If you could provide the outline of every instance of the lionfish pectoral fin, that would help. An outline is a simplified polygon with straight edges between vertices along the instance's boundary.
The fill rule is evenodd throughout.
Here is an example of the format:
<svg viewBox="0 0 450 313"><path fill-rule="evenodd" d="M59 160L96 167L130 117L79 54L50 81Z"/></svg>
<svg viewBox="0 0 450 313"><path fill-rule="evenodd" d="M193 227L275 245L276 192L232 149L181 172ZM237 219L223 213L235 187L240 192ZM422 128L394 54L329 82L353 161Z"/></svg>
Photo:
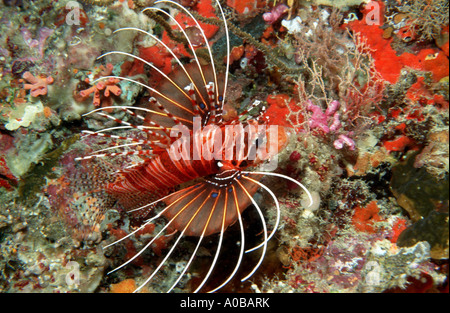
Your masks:
<svg viewBox="0 0 450 313"><path fill-rule="evenodd" d="M174 227L187 236L195 236L200 237L196 248L191 258L193 258L204 237L216 233L220 234L218 245L216 252L207 274L195 291L199 291L204 285L210 276L216 264L221 248L225 229L237 221L241 230L241 247L237 263L233 271L221 285L212 291L218 290L232 279L235 275L241 263L244 252L244 235L243 224L241 214L252 202L257 205L252 198L255 192L261 187L256 179L245 179L237 171L229 175L228 180L218 175L214 175L193 186L184 193L180 191L172 197L168 196L164 201L169 207L162 213L170 222ZM265 231L264 248L267 241L267 232L264 220L258 206L257 209L260 214ZM262 256L260 261L255 268L246 278L250 277L256 270L262 262ZM193 260L190 259L183 273Z"/></svg>
<svg viewBox="0 0 450 313"><path fill-rule="evenodd" d="M184 233L187 236L207 236L220 231L220 221L222 220L223 210L214 209L212 217L210 217L211 208L221 207L221 197L218 197L220 190L217 190L204 182L200 182L189 189L187 188L174 195L167 198L163 201L170 207L162 214L168 219L172 221L172 227L180 231L184 230L187 227ZM191 222L191 218L202 203L205 203L200 211L196 214L195 219Z"/></svg>
<svg viewBox="0 0 450 313"><path fill-rule="evenodd" d="M184 209L184 211L176 217L173 223L174 227L180 230L184 228L198 206L206 197L208 198L206 203L188 228L185 233L186 236L200 236L206 227L205 236L221 232L222 226L222 220L225 213L224 227L225 229L232 224L237 221L238 215L242 213L249 205L251 201L245 194L242 188L236 188L236 195L237 201L228 201L225 209L224 205L226 197L225 193L231 194L233 186L237 185L236 180L240 180L240 175L236 175L226 183L222 185L217 184L214 175L198 183L194 187L199 191L207 190L203 196ZM190 196L183 199L166 211L163 215L169 219L174 218L181 208L195 196L195 193ZM260 186L249 180L242 180L241 183L252 196ZM164 202L169 205L183 195L178 194L167 198ZM215 209L211 218L209 220L209 214L212 208L221 208Z"/></svg>

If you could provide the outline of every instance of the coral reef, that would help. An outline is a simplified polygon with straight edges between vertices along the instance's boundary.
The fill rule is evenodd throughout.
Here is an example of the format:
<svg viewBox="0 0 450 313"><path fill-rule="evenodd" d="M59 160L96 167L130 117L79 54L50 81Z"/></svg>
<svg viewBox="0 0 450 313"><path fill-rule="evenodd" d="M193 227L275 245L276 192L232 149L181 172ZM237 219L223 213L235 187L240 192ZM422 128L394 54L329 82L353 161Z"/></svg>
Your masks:
<svg viewBox="0 0 450 313"><path fill-rule="evenodd" d="M228 292L448 292L449 225L448 162L449 148L449 52L448 0L384 1L345 0L341 1L311 0L292 1L228 0L223 2L231 39L230 68L225 120L245 111L249 117L259 116L270 124L284 126L289 132L289 142L279 156L275 173L286 174L309 188L315 204L307 208L307 198L295 183L265 177L280 204L280 225L275 237L269 242L266 261L248 283L235 278L222 291ZM110 117L84 114L96 108L124 105L144 107L152 94L140 85L112 78L96 81L111 74L155 86L178 67L174 55L187 64L193 55L175 24L162 14L141 10L154 1L86 1L40 1L2 1L0 7L0 292L133 292L161 261L175 238L170 228L142 254L121 271L105 274L138 252L165 224L156 221L134 235L124 238L142 222L142 217L124 214L122 207L96 188L109 180L108 174L141 159L135 155L90 162L74 162L76 158L101 148L100 142L115 142L113 137L87 136L81 140L80 131L114 128L134 143L128 149L142 149L143 135L125 127L124 111L110 111ZM210 41L218 72L224 72L226 59L225 33L213 0L177 1L191 10ZM196 244L188 238L143 292L167 291L188 260ZM215 252L214 237L198 250L199 258L173 291L186 293L194 289ZM160 6L182 24L195 44L202 63L209 57L195 22L174 7L162 2ZM217 260L222 268L233 268L238 229L232 224L224 239L224 256ZM271 197L261 189L253 198L267 216L269 231L275 224L278 209ZM251 221L260 219L245 211L243 217L250 242L261 240L262 226ZM216 272L207 288L216 288L225 274ZM173 55L154 39L131 28L146 30L170 48ZM249 254L244 259L244 271L255 257ZM158 71L128 54L132 54L152 64ZM100 57L106 51L124 52ZM119 239L119 243L109 248L104 247ZM127 26L128 30L113 32Z"/></svg>

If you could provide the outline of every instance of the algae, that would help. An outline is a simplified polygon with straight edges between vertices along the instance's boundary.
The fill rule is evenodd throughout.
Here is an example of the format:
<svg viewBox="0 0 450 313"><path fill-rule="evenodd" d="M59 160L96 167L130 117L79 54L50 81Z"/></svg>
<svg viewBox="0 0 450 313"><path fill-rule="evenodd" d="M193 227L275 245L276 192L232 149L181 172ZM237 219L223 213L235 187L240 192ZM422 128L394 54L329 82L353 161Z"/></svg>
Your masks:
<svg viewBox="0 0 450 313"><path fill-rule="evenodd" d="M391 182L391 188L399 203L409 214L411 218L415 223L400 234L397 244L402 247L409 247L421 241L427 241L431 246L431 257L437 259L448 258L448 250L449 244L448 240L449 234L448 214L449 190L448 174L442 179L438 179L427 171L425 167L417 168L414 167L414 161L417 153L410 154L405 162L399 164L393 168L393 174Z"/></svg>

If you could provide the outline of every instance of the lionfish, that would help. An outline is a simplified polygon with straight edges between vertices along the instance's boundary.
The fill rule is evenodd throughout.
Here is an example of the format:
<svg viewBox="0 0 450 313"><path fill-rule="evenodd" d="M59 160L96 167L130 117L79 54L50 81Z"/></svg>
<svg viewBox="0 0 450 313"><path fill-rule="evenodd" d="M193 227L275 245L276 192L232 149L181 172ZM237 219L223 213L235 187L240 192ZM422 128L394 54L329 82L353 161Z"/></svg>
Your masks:
<svg viewBox="0 0 450 313"><path fill-rule="evenodd" d="M87 136L110 138L115 144L75 159L76 161L134 155L139 156L141 161L115 172L98 188L118 201L127 211L148 218L140 227L104 248L112 246L138 232L160 217L166 218L166 224L139 252L111 272L119 270L137 258L147 249L170 227L180 233L163 259L148 278L137 288L136 293L152 280L171 255L183 236L197 237L198 241L188 261L168 292L178 284L192 263L205 237L218 233L217 248L208 271L194 292L199 291L205 284L215 268L222 246L225 229L237 221L240 229L239 255L234 269L221 285L210 291L217 291L233 279L239 268L244 254L262 249L258 262L242 281L249 279L257 270L264 259L268 242L274 235L280 221L280 207L278 199L272 190L260 181L265 175L280 177L291 181L301 187L307 194L312 205L312 197L306 188L299 182L290 177L272 172L247 170L268 161L284 148L287 137L284 127L270 126L263 118L247 119L249 109L243 112L236 118L226 119L224 115L230 60L230 48L229 33L224 12L218 0L215 0L224 25L227 53L225 74L218 74L209 42L199 23L189 10L178 3L170 0L159 0L153 4L170 4L190 17L196 24L208 53L210 61L208 65L201 64L192 40L180 24L166 11L157 7L145 8L167 16L179 29L190 48L193 58L192 63L184 64L164 42L154 35L141 29L129 27L119 29L114 32L133 31L150 37L167 50L178 64L178 69L167 75L151 63L135 55L119 51L112 51L101 55L99 59L111 55L122 55L136 59L158 72L163 78L161 85L156 88L127 77L109 76L98 78L103 79L115 78L137 84L148 90L150 96L146 107L138 107L121 105L98 108L84 115L96 114L116 122L119 126L105 128L97 131L82 131ZM252 204L256 210L263 227L263 241L255 247L245 250L244 237L245 233L241 213ZM269 233L262 211L252 196L261 188L272 197L277 210L277 217L273 230ZM123 110L135 123L116 118L110 114L111 110ZM135 130L143 133L141 137L115 135L114 131ZM165 204L164 208L152 216L157 204Z"/></svg>

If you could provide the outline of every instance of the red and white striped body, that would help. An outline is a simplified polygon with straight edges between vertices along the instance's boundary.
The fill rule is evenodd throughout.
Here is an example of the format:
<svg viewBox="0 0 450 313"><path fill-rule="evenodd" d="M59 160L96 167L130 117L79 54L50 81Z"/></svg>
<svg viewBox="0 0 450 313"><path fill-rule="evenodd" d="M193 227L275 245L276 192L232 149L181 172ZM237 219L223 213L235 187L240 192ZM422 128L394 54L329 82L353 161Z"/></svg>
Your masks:
<svg viewBox="0 0 450 313"><path fill-rule="evenodd" d="M180 158L178 161L173 155L173 151L166 149L163 153L151 159L147 159L144 163L130 169L121 172L119 177L116 182L108 185L107 191L117 196L124 195L124 198L129 198L130 194L153 191L155 195L162 196L170 190L179 185L193 180L202 177L214 174L219 171L215 160L196 160Z"/></svg>

